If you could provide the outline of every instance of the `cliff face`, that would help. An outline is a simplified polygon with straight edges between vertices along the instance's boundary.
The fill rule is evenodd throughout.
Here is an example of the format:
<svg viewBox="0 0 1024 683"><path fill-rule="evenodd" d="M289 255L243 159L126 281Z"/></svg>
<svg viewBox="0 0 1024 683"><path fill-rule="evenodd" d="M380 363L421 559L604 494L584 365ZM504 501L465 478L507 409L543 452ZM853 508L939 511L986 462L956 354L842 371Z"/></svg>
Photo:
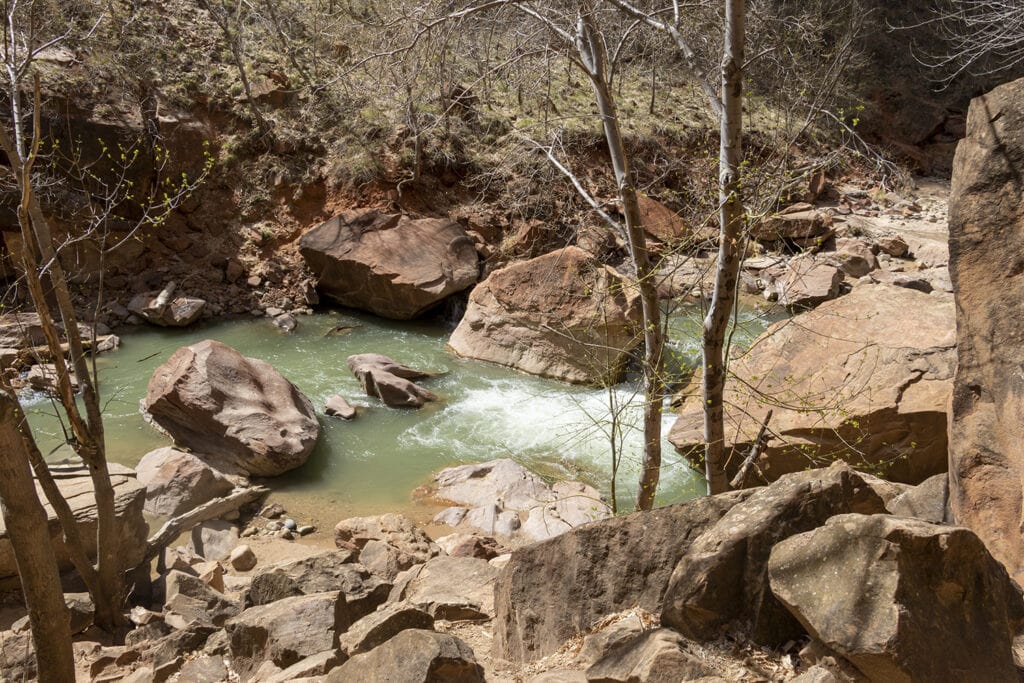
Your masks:
<svg viewBox="0 0 1024 683"><path fill-rule="evenodd" d="M950 431L950 498L956 521L974 530L1017 580L1024 580L1024 548L1022 502L1024 471L1024 383L1020 370L1024 362L1024 329L1019 308L1024 295L1024 213L1020 199L1024 191L1024 79L1000 87L972 102L967 124L967 135L957 150L953 176L949 226L950 272L956 293L958 368L955 376Z"/></svg>

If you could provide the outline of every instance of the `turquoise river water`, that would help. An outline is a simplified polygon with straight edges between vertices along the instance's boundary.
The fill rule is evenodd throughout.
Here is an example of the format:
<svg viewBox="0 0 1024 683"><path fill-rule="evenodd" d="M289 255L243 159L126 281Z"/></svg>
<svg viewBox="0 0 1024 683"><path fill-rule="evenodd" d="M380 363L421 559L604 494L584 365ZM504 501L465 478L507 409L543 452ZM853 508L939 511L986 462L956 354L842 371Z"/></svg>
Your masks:
<svg viewBox="0 0 1024 683"><path fill-rule="evenodd" d="M123 332L121 349L98 357L109 459L133 467L147 451L169 444L169 440L144 422L138 408L153 370L181 346L211 337L273 365L314 402L323 429L317 446L305 466L267 483L292 514L322 525L349 516L402 510L422 519L432 511L412 501L412 490L430 481L431 473L450 465L509 456L546 477L582 479L607 494L611 487L611 450L607 434L613 404L625 408L619 411L625 432L617 484L620 508L629 509L635 488L641 446L639 401L634 384L624 383L611 391L570 385L530 376L492 364L458 358L446 349L448 333L435 323L386 321L346 310L300 317L298 330L289 336L281 333L266 319L222 321L184 330L141 328ZM418 410L391 409L364 395L345 364L349 354L379 352L413 367L443 374L421 382L443 400ZM705 482L666 442L659 505L703 495ZM24 401L41 447L54 460L70 455L49 401L42 395L27 395ZM692 363L698 356L699 322L695 314L671 317L672 348L677 356ZM326 399L338 392L361 412L350 423L321 415ZM767 321L756 311L742 313L734 342L743 345L763 331ZM352 325L353 331L342 336L324 336L335 325ZM663 421L666 434L674 418L668 413Z"/></svg>

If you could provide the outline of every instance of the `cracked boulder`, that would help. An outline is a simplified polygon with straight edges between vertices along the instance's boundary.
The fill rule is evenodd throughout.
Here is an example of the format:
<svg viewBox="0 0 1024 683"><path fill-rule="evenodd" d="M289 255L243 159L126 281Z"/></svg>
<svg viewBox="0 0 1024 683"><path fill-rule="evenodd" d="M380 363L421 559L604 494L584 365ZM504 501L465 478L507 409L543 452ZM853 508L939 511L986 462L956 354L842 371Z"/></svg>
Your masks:
<svg viewBox="0 0 1024 683"><path fill-rule="evenodd" d="M410 319L419 316L448 297L473 285L479 277L479 260L473 242L460 225L452 220L433 218L413 219L403 215L387 214L372 210L346 211L310 230L300 240L299 249L308 266L317 275L317 287L324 294L341 304L393 319Z"/></svg>
<svg viewBox="0 0 1024 683"><path fill-rule="evenodd" d="M726 446L731 477L748 453L770 408L769 438L753 470L764 480L773 481L783 474L823 466L840 459L895 481L915 484L947 469L947 411L956 359L953 297L880 284L861 288L816 309L770 327L744 355L731 361L730 372L738 379L729 383L725 398ZM698 462L704 452L699 376L685 390L679 416L668 438L681 453Z"/></svg>

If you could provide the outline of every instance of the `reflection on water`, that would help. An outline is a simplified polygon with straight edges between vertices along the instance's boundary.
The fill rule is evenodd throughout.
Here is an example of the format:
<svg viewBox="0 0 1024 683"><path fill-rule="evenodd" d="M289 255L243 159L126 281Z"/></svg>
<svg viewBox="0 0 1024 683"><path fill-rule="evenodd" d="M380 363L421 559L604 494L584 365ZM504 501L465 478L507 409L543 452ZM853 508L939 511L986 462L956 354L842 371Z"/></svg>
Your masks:
<svg viewBox="0 0 1024 683"><path fill-rule="evenodd" d="M633 384L622 384L611 391L567 385L481 362L458 359L445 349L447 333L430 323L394 323L347 311L303 317L295 334L283 335L266 320L227 321L187 330L144 328L123 334L121 350L99 357L109 458L133 467L145 452L169 444L167 439L143 421L138 408L153 370L181 346L211 337L273 365L312 400L319 413L328 397L338 392L361 412L352 423L320 416L324 432L307 465L272 481L277 497L298 507L315 511L324 522L350 515L409 509L411 491L438 469L453 464L511 457L547 476L580 478L607 493L610 489L611 462L608 436L613 409L625 429L621 449L624 458L617 479L620 507L631 508L642 444L640 399ZM390 409L364 395L345 364L349 354L379 352L413 367L441 373L422 382L443 399L418 411ZM684 500L704 492L703 478L686 466L666 441L659 505ZM41 448L54 460L70 456L50 402L41 395L26 395L25 402ZM699 355L699 319L680 315L672 318L673 351L692 363ZM763 329L764 323L754 314L744 314L737 341L749 340ZM355 329L341 336L324 336L336 325L350 325ZM666 434L674 418L669 414L664 421Z"/></svg>

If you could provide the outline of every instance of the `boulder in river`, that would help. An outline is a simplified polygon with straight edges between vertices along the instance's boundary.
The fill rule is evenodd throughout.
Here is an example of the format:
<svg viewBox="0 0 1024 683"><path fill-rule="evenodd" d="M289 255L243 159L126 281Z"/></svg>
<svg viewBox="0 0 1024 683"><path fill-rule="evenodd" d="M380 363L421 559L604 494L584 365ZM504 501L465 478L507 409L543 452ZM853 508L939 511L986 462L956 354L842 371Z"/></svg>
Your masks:
<svg viewBox="0 0 1024 683"><path fill-rule="evenodd" d="M738 379L727 384L725 417L729 471L733 474L746 456L769 409L774 411L768 428L771 436L755 465L769 482L784 474L844 459L858 467L874 469L895 482L916 483L945 470L947 463L946 415L956 361L953 298L879 284L855 288L851 293L791 319L773 324L742 356L731 361L730 370ZM685 391L686 399L668 438L679 451L699 462L703 453L703 418L698 377Z"/></svg>
<svg viewBox="0 0 1024 683"><path fill-rule="evenodd" d="M276 476L305 463L319 436L320 429L311 401L267 362L243 356L225 344L210 339L179 349L153 373L142 408L154 423L170 435L177 445L190 450L220 469L237 469L256 476Z"/></svg>
<svg viewBox="0 0 1024 683"><path fill-rule="evenodd" d="M183 327L191 324L198 320L206 306L206 301L199 298L182 296L174 297L176 286L175 282L170 282L159 292L151 292L137 295L131 299L128 305L128 310L149 322L158 326L171 327Z"/></svg>
<svg viewBox="0 0 1024 683"><path fill-rule="evenodd" d="M629 353L642 341L639 296L627 278L580 248L570 246L524 262L519 262L495 271L471 293L466 313L449 340L450 348L459 355L509 366L529 373L571 382L598 384L617 381L622 376Z"/></svg>
<svg viewBox="0 0 1024 683"><path fill-rule="evenodd" d="M1021 170L1024 166L1024 80L1016 80L972 101L967 121L967 135L959 144L954 162L949 210L949 268L956 295L956 316L959 365L954 384L950 433L950 501L955 520L976 532L1017 581L1024 582L1024 536L1021 532L1024 497L1024 389L1020 375L1024 360L1024 322L1019 311L1024 295L1024 214L1021 210L1021 196L1024 192Z"/></svg>
<svg viewBox="0 0 1024 683"><path fill-rule="evenodd" d="M398 363L387 356L369 353L349 356L347 363L349 368L361 383L368 396L379 398L389 407L405 407L420 408L425 402L439 400L436 395L412 381L430 377L430 373L413 369Z"/></svg>
<svg viewBox="0 0 1024 683"><path fill-rule="evenodd" d="M409 319L417 317L453 294L468 288L477 281L479 274L478 256L473 243L461 225L451 220L436 218L414 219L404 215L388 214L371 209L345 212L304 233L299 244L300 253L316 276L319 290L341 304L393 319Z"/></svg>

